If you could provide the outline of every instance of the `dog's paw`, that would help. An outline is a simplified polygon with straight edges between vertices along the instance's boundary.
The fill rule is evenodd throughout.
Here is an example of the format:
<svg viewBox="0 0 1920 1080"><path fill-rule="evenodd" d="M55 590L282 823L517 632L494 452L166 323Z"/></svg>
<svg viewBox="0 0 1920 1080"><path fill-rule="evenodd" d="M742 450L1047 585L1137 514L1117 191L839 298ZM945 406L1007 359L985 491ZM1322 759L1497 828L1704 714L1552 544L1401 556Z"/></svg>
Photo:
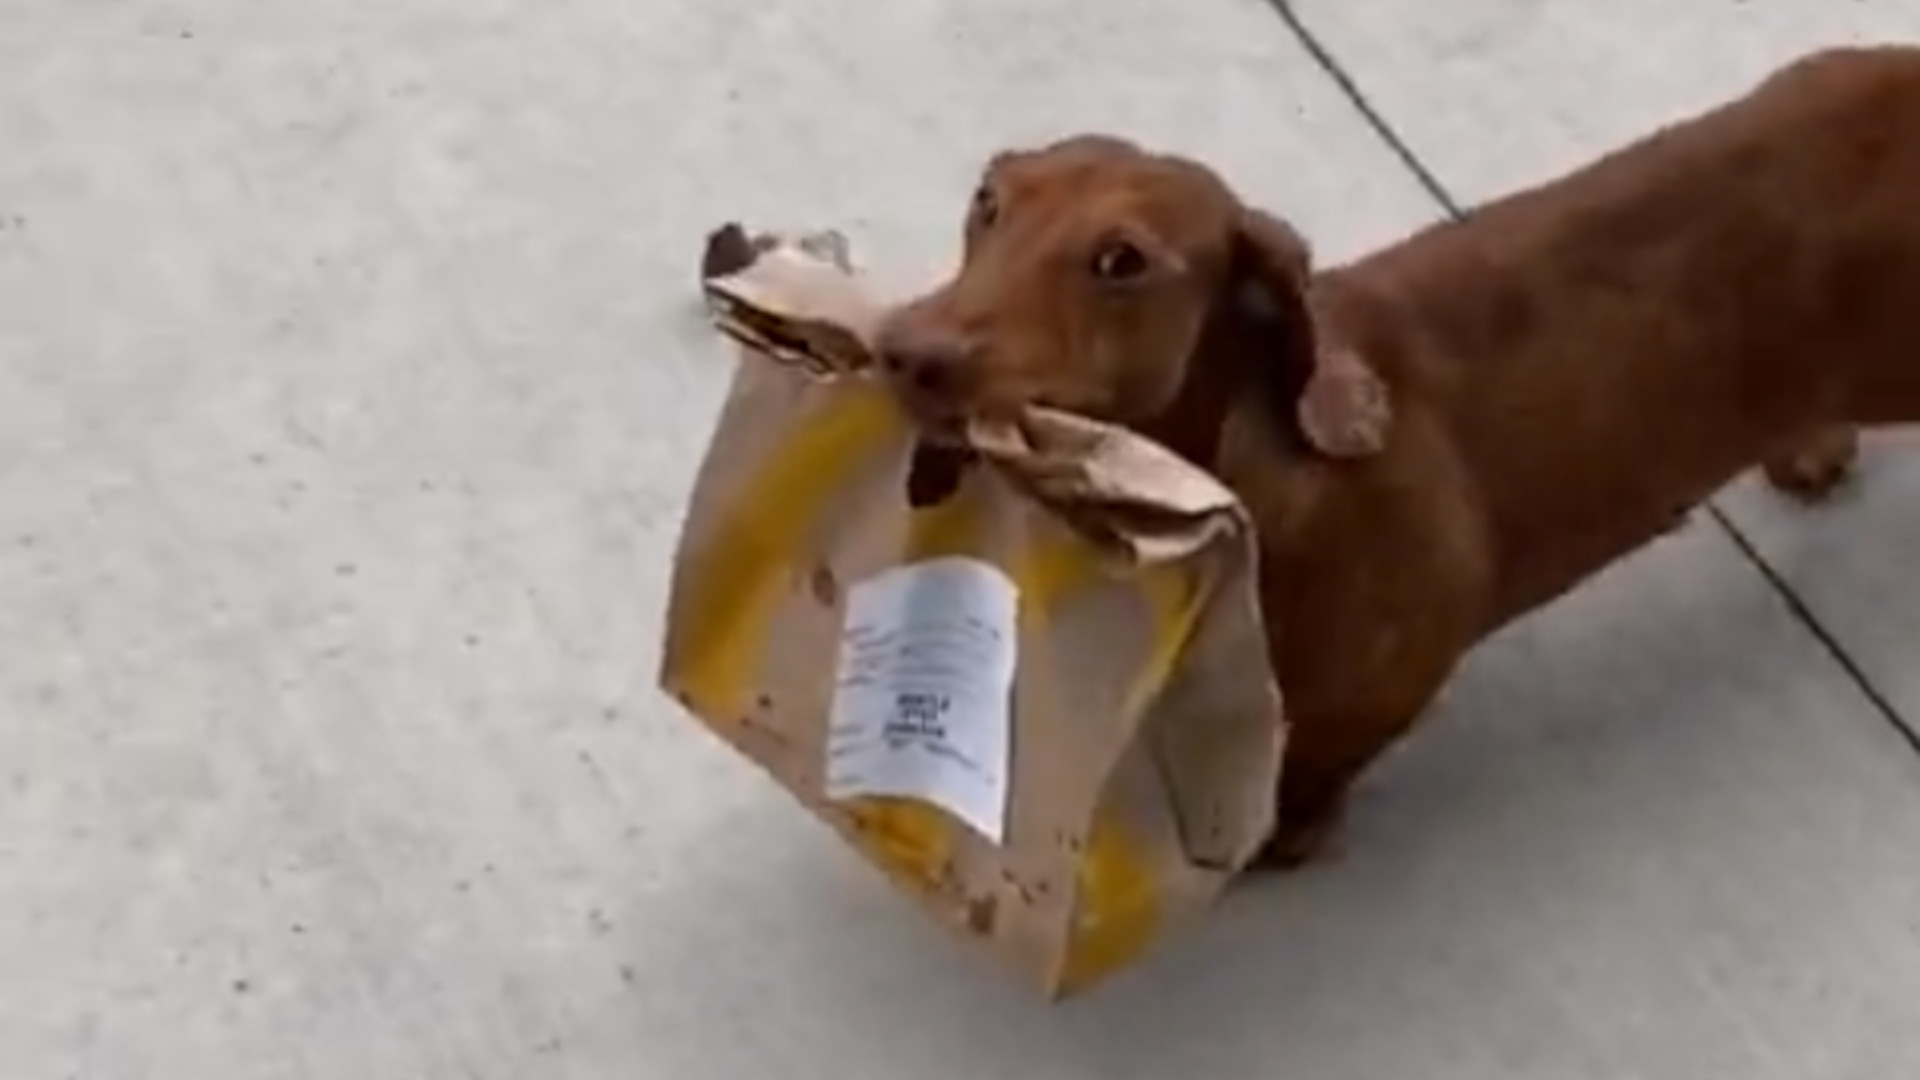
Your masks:
<svg viewBox="0 0 1920 1080"><path fill-rule="evenodd" d="M1807 503L1820 502L1833 495L1854 474L1859 456L1858 434L1852 428L1840 427L1822 431L1807 441L1764 463L1764 473L1773 487L1794 498Z"/></svg>
<svg viewBox="0 0 1920 1080"><path fill-rule="evenodd" d="M1310 817L1296 816L1283 821L1248 866L1249 871L1270 873L1295 871L1312 864L1328 862L1337 856L1342 813L1337 809L1331 812Z"/></svg>

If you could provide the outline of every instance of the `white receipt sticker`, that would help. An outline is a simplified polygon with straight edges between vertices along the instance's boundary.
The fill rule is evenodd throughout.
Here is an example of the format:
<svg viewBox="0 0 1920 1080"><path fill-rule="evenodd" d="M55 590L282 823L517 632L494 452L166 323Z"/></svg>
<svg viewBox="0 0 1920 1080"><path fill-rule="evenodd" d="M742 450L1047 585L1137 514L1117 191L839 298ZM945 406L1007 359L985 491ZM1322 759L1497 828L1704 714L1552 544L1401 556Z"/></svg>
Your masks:
<svg viewBox="0 0 1920 1080"><path fill-rule="evenodd" d="M869 795L920 799L943 808L996 844L1004 841L1010 764L1012 688L1016 664L1018 597L1014 582L996 566L970 558L946 557L889 569L848 589L826 751L826 797L836 800Z"/></svg>

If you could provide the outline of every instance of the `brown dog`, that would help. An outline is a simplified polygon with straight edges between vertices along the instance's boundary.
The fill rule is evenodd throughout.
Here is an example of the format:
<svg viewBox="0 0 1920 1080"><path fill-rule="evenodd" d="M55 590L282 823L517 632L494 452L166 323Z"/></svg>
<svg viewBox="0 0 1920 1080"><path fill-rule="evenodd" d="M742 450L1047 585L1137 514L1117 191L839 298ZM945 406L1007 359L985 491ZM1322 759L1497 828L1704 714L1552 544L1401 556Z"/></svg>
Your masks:
<svg viewBox="0 0 1920 1080"><path fill-rule="evenodd" d="M1777 485L1811 498L1843 479L1856 452L1853 426L1920 421L1920 49L1821 52L1780 71L1744 98L1659 133L1551 184L1498 201L1357 262L1310 277L1307 245L1282 221L1245 205L1206 167L1092 135L994 159L966 218L964 262L950 282L893 313L881 333L881 357L904 404L933 430L1035 401L1133 426L1218 473L1258 520L1272 659L1293 720L1269 862L1304 860L1335 825L1352 778L1412 726L1471 645L1651 540L1740 471L1761 463Z"/></svg>

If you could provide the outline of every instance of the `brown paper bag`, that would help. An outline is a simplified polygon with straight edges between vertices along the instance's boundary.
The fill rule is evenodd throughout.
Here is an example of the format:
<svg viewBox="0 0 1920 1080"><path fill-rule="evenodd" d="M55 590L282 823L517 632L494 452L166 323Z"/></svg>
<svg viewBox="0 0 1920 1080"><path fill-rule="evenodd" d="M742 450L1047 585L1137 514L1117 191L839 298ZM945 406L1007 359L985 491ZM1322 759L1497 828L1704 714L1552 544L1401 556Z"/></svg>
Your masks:
<svg viewBox="0 0 1920 1080"><path fill-rule="evenodd" d="M878 307L844 264L844 245L829 235L755 249L746 268L705 282L716 324L744 350L696 482L673 568L661 684L710 729L756 763L906 889L1057 998L1083 988L1134 959L1164 931L1207 905L1255 851L1268 830L1285 726L1255 601L1253 532L1243 507L1211 477L1147 440L1079 418L1037 410L1014 429L975 432L979 463L960 472L939 504L912 510L905 493L918 442L906 419L864 371Z"/></svg>

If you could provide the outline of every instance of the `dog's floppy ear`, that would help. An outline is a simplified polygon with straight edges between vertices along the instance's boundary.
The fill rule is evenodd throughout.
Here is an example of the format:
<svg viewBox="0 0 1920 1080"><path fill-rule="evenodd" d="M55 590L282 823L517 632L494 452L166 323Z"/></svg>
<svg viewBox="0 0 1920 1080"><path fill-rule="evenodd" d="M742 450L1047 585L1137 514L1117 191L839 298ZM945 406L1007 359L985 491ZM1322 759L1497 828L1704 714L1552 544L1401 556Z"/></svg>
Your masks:
<svg viewBox="0 0 1920 1080"><path fill-rule="evenodd" d="M1243 210L1238 228L1236 260L1241 265L1238 302L1266 306L1269 316L1293 323L1290 336L1307 356L1281 358L1281 363L1308 363L1296 398L1291 404L1299 431L1314 449L1330 457L1349 458L1372 455L1383 449L1392 417L1387 387L1354 350L1317 340L1305 299L1311 271L1311 251L1306 241L1289 224L1270 214L1251 208Z"/></svg>

